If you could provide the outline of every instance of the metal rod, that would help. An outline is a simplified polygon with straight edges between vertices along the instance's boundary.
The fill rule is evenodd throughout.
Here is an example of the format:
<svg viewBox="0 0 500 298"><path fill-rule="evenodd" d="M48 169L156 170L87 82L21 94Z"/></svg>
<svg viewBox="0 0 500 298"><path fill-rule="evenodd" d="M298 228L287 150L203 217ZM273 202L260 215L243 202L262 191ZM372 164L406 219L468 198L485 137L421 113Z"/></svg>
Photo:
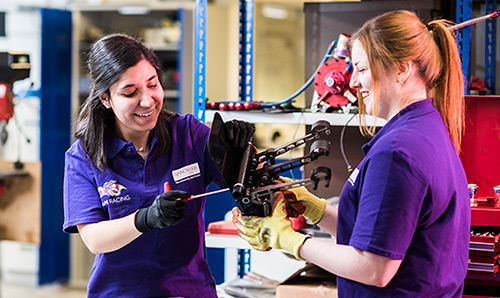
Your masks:
<svg viewBox="0 0 500 298"><path fill-rule="evenodd" d="M500 9L489 14L483 16L468 20L458 24L448 27L449 30L455 30L460 29L467 26L493 18L498 17L500 14Z"/></svg>
<svg viewBox="0 0 500 298"><path fill-rule="evenodd" d="M206 196L208 196L224 192L231 190L228 188L223 188L225 189L221 189L209 192L196 195L191 196L186 199L189 200L190 200Z"/></svg>

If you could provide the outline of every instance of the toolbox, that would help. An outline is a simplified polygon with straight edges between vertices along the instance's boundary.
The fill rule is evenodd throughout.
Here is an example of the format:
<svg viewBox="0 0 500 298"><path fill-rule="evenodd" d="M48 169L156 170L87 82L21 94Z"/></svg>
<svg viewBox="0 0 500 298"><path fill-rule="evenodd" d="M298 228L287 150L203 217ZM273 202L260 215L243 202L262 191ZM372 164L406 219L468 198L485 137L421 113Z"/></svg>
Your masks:
<svg viewBox="0 0 500 298"><path fill-rule="evenodd" d="M498 263L500 252L500 234L496 228L495 231L471 231L470 242L469 256L468 271L472 273L481 273L484 275L495 275L498 271L499 263Z"/></svg>
<svg viewBox="0 0 500 298"><path fill-rule="evenodd" d="M476 194L477 206L471 207L471 229L468 270L465 282L465 288L463 297L480 297L493 296L497 297L500 290L499 256L500 252L500 207L495 207L494 198L494 186L500 184L500 96L466 96L466 107L465 132L462 142L460 157L464 167L467 178L469 184L477 184L478 188ZM475 296L480 292L484 296ZM486 293L495 293L495 295L486 295Z"/></svg>

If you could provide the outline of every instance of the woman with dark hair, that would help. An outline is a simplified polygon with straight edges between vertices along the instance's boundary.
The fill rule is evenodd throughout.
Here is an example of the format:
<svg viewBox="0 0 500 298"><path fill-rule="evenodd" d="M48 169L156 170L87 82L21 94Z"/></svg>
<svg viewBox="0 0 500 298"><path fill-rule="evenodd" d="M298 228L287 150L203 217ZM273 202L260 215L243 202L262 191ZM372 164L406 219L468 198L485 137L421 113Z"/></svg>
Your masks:
<svg viewBox="0 0 500 298"><path fill-rule="evenodd" d="M65 157L64 200L64 231L68 233L78 233L90 251L96 255L88 286L88 297L217 297L214 282L205 257L204 224L203 216L204 198L187 201L189 194L204 193L212 181L222 187L223 180L207 150L209 128L189 114L181 116L166 110L163 105L164 93L161 83L162 73L156 55L137 39L121 34L112 34L97 40L91 47L88 60L91 82L90 94L83 104L75 128L74 135L77 139L68 150ZM172 191L164 190L164 182L168 183Z"/></svg>
<svg viewBox="0 0 500 298"><path fill-rule="evenodd" d="M436 20L424 25L414 13L407 11L393 11L378 16L366 22L350 39L350 53L353 70L350 86L357 89L361 113L377 116L389 121L378 132L364 124L362 131L374 136L363 148L365 157L351 174L340 195L338 208L311 194L303 187L291 189L303 206L296 210L337 238L335 243L313 238L294 231L286 219L285 204L291 209L294 205L278 197L272 216L265 218L242 217L237 209L232 210L240 235L257 249L282 248L296 256L322 267L338 276L337 283L339 297L462 297L464 279L467 271L470 225L470 204L465 173L458 154L464 127L464 83L455 39L447 21Z"/></svg>

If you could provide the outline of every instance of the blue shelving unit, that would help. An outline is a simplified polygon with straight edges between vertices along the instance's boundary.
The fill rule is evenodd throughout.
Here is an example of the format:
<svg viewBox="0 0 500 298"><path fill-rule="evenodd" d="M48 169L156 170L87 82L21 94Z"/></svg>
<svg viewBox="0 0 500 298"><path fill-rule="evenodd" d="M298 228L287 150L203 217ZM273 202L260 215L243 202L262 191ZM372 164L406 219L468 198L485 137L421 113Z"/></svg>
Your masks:
<svg viewBox="0 0 500 298"><path fill-rule="evenodd" d="M485 70L484 74L485 86L495 95L495 87L496 81L495 77L496 73L495 65L496 61L496 18L490 18L485 21ZM457 30L456 34L457 38L457 44L460 53L464 78L466 79L465 94L469 94L470 88L469 84L470 80L471 35L472 25L470 25ZM456 23L458 24L472 19L472 0L456 0ZM485 7L484 16L496 11L497 11L497 0L485 0Z"/></svg>
<svg viewBox="0 0 500 298"><path fill-rule="evenodd" d="M485 72L484 76L485 82L485 87L491 90L492 94L495 94L496 76L496 21L497 23L496 17L492 19L486 20L485 45ZM485 14L487 14L497 10L497 0L485 0Z"/></svg>
<svg viewBox="0 0 500 298"><path fill-rule="evenodd" d="M466 80L465 93L469 94L470 62L471 36L471 27L467 26L458 30L457 35L457 45L460 53L463 73ZM472 0L456 0L456 22L457 24L471 19L472 13Z"/></svg>
<svg viewBox="0 0 500 298"><path fill-rule="evenodd" d="M42 179L41 204L41 241L39 251L39 272L38 281L40 285L69 279L69 236L62 232L63 212L63 187L64 155L71 142L71 96L72 18L71 11L51 9L41 9L41 96L41 141L40 156L42 167L41 175Z"/></svg>
<svg viewBox="0 0 500 298"><path fill-rule="evenodd" d="M240 0L239 5L239 70L239 97L240 101L252 101L253 95L253 44L254 4L253 0ZM206 74L206 56L207 0L196 0L195 11L194 83L194 115L200 121L205 122L206 92L205 94ZM224 280L224 254L217 249L209 249L207 251L207 258L216 282L219 283ZM222 220L220 212L226 208L236 206L230 194L219 199L216 208L207 202L205 210L205 218L206 224L214 220ZM250 271L250 252L248 249L238 250L238 274L241 278L245 273Z"/></svg>
<svg viewBox="0 0 500 298"><path fill-rule="evenodd" d="M206 76L206 32L207 24L206 26L207 12L207 0L196 0L195 13L195 35L194 58L194 116L203 123L205 120L205 112L206 96L205 92Z"/></svg>
<svg viewBox="0 0 500 298"><path fill-rule="evenodd" d="M254 13L254 5L253 0L241 0L239 4L239 100L242 101L249 102L253 100L253 57Z"/></svg>

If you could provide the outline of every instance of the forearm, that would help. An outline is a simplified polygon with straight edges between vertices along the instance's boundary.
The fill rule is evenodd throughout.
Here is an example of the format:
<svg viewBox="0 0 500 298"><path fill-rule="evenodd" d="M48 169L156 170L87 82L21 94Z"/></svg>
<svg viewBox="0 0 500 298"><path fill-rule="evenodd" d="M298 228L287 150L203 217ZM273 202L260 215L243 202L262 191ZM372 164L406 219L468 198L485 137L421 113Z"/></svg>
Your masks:
<svg viewBox="0 0 500 298"><path fill-rule="evenodd" d="M398 269L401 262L400 260L394 260L380 256L345 245L339 245L331 241L326 241L322 239L309 238L300 249L300 256L306 260L338 276L369 285L380 287L386 286L394 276Z"/></svg>
<svg viewBox="0 0 500 298"><path fill-rule="evenodd" d="M83 224L77 226L81 237L83 241L91 252L95 254L110 252L117 250L125 246L141 235L142 233L137 230L134 223L135 213L134 213L125 217L117 219L98 222L98 223Z"/></svg>
<svg viewBox="0 0 500 298"><path fill-rule="evenodd" d="M318 224L318 226L319 226L330 234L336 237L337 226L338 212L338 208L333 206L329 204L327 204L325 210L325 212L322 218Z"/></svg>

